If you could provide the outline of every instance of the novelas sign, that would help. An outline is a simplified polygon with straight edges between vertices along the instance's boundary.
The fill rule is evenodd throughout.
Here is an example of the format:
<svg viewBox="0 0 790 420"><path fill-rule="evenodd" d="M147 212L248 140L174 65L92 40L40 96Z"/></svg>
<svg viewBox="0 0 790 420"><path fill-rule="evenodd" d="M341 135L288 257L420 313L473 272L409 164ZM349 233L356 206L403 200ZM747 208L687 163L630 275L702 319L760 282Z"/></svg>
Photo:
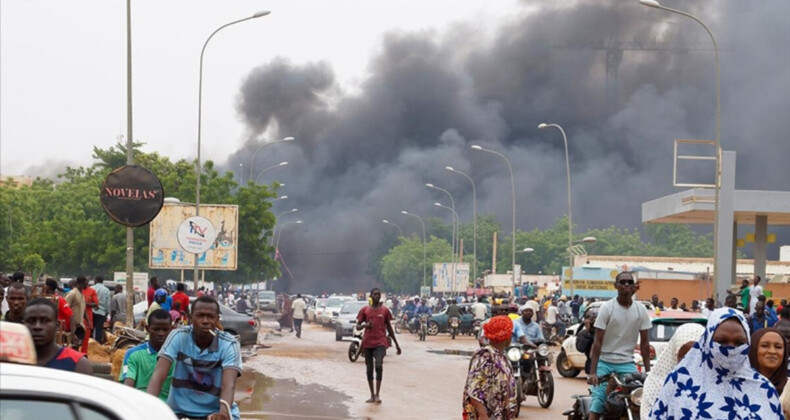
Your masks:
<svg viewBox="0 0 790 420"><path fill-rule="evenodd" d="M110 173L103 184L101 190L101 204L106 213L116 222L125 226L132 227L142 226L150 222L158 214L162 207L164 198L164 192L161 183L155 175L147 169L136 165L128 165L119 168Z"/></svg>

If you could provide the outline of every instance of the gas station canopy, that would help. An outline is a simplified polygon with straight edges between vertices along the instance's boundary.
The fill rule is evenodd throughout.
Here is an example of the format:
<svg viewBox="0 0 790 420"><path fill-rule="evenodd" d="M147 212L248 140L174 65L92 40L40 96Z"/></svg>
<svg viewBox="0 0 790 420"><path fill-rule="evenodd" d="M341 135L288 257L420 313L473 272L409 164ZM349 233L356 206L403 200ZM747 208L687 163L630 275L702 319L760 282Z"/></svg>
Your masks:
<svg viewBox="0 0 790 420"><path fill-rule="evenodd" d="M713 189L695 188L659 198L642 204L642 223L712 224L714 219L714 193ZM734 190L734 221L738 224L754 224L758 216L767 216L767 225L790 225L790 192L775 191Z"/></svg>

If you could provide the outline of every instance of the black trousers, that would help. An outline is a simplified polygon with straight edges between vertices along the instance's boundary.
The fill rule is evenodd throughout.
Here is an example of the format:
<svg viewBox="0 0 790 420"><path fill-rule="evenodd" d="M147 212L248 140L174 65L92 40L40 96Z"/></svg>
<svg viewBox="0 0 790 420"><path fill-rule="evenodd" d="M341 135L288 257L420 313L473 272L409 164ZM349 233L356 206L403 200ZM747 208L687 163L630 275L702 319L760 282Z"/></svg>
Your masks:
<svg viewBox="0 0 790 420"><path fill-rule="evenodd" d="M296 333L296 337L301 337L303 319L299 319L295 318L293 320L293 325Z"/></svg>
<svg viewBox="0 0 790 420"><path fill-rule="evenodd" d="M98 342L103 344L105 337L104 324L106 319L106 315L100 315L93 312L93 338Z"/></svg>

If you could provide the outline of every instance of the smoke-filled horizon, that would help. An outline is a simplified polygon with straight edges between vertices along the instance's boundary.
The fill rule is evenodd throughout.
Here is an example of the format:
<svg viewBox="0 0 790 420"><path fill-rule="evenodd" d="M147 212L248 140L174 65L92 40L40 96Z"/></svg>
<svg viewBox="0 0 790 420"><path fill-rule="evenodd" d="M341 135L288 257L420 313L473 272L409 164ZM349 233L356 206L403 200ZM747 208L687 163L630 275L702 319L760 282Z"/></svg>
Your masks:
<svg viewBox="0 0 790 420"><path fill-rule="evenodd" d="M276 179L286 184L281 193L290 196L276 205L275 213L298 206L300 212L278 222L302 219L303 225L287 225L279 246L295 279L291 291L366 290L374 283L367 272L370 252L390 228L380 221L387 218L401 226L407 235L421 231L418 220L400 215L401 210L450 220L450 213L433 205L436 201L449 205L448 197L423 185L429 182L452 192L461 221L472 220L471 186L465 178L444 169L446 165L469 174L476 182L478 214L493 213L506 233L511 230L511 184L506 162L493 154L471 150L472 143L503 153L512 162L516 193L516 228L523 231L548 227L567 212L565 157L561 134L555 129L537 130L541 122L562 124L568 136L573 191L573 220L577 230L613 226L628 228L641 226L641 203L681 190L672 186L673 139L714 139L714 78L713 53L706 32L691 20L630 2L612 1L548 4L536 12L515 15L488 38L461 24L446 32L390 32L369 64L368 77L353 93L345 92L326 63L295 64L279 57L252 70L241 85L237 108L253 139L265 134L270 140L293 135L297 142L267 147L256 159L257 170L287 159L291 164L260 176L261 183ZM690 9L711 27L721 48L722 149L738 151L737 189L787 190L790 183L790 99L790 28L787 24L790 3L776 0L757 4L727 0ZM607 100L606 52L601 48L616 39L625 47L618 70L616 101ZM229 157L226 168L246 167L258 143L250 141ZM682 173L687 181L711 182L713 166L684 167ZM781 236L778 244L769 244L769 258L777 258L779 245L790 240L787 228L768 227ZM691 51L638 50L650 45L694 46Z"/></svg>

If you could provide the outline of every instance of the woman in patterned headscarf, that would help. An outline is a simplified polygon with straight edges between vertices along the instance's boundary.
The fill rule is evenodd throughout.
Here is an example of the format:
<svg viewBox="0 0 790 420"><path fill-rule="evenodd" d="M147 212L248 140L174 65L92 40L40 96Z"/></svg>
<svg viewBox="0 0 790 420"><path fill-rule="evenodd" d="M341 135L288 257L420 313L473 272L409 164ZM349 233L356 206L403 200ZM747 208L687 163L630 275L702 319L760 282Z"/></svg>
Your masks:
<svg viewBox="0 0 790 420"><path fill-rule="evenodd" d="M673 371L679 362L685 355L693 344L697 342L706 328L696 323L687 323L682 325L675 331L667 345L652 368L645 382L643 389L643 394L641 402L646 409L640 411L641 420L647 420L650 411L649 409L660 392L663 385L668 374Z"/></svg>
<svg viewBox="0 0 790 420"><path fill-rule="evenodd" d="M700 338L674 370L668 375L663 387L650 412L649 419L662 420L677 419L784 419L775 386L750 366L748 358L750 339L746 322L741 313L731 308L720 308L711 313L705 330Z"/></svg>
<svg viewBox="0 0 790 420"><path fill-rule="evenodd" d="M470 364L463 397L463 420L473 420L484 418L495 420L510 420L513 415L509 407L511 400L515 398L516 385L510 362L507 358L504 351L510 342L513 326L512 322L507 316L502 315L491 318L483 327L484 333L489 342L486 346L480 348L472 357Z"/></svg>

